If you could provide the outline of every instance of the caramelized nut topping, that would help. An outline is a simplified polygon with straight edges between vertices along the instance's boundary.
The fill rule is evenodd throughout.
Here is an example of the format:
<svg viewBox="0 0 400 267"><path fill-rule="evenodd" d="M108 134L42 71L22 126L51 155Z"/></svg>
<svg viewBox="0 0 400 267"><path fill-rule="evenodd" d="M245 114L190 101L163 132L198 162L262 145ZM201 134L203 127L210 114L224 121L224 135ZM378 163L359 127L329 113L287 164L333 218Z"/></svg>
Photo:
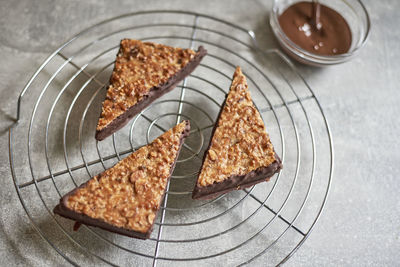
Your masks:
<svg viewBox="0 0 400 267"><path fill-rule="evenodd" d="M109 169L89 180L85 186L78 189L67 198L66 207L78 213L82 213L93 218L102 220L115 226L145 233L150 229L153 224L163 196L164 194L173 163L178 155L182 133L184 132L187 122L182 122L156 139L150 144L139 149ZM156 153L157 157L148 158L148 155L152 155ZM157 151L162 151L162 154L158 154Z"/></svg>
<svg viewBox="0 0 400 267"><path fill-rule="evenodd" d="M210 148L203 164L197 183L198 186L205 186L221 182L233 175L243 175L259 168L268 166L276 160L273 146L267 133L262 119L252 101L245 76L242 73L240 67L237 67L233 77L232 84L213 136L211 141Z"/></svg>
<svg viewBox="0 0 400 267"><path fill-rule="evenodd" d="M213 161L215 161L217 158L217 154L213 151L215 150L210 149L209 152L209 158Z"/></svg>
<svg viewBox="0 0 400 267"><path fill-rule="evenodd" d="M194 58L196 52L190 49L177 48L149 42L143 42L136 40L125 39L121 41L119 53L118 53L105 100L103 103L102 112L97 127L98 131L106 127L109 123L122 114L128 109L143 99L149 93L151 88L164 84L190 61Z"/></svg>

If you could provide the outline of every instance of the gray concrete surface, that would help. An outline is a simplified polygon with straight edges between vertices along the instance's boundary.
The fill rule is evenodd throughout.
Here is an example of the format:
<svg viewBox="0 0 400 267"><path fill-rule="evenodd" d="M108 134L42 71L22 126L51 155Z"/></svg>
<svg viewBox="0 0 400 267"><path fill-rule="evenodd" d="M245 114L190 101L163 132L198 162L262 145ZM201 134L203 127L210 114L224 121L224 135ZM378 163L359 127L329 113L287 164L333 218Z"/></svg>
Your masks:
<svg viewBox="0 0 400 267"><path fill-rule="evenodd" d="M400 181L400 143L397 136L400 131L400 74L400 32L399 1L364 1L370 13L373 27L369 42L356 59L341 65L320 69L297 65L321 101L332 129L335 152L335 173L328 203L322 216L310 237L286 265L293 266L400 266ZM175 9L191 10L216 16L254 30L265 48L278 47L266 22L272 1L120 1L116 2L106 1L9 1L1 0L0 5L0 81L0 133L1 137L0 172L3 182L0 191L1 214L0 225L0 265L41 266L69 265L58 254L45 243L32 227L19 201L11 179L8 155L8 129L13 123L18 95L29 78L48 54L69 37L83 29L101 20L128 12L153 9ZM83 260L65 240L59 240L61 246L68 249L71 257ZM150 263L145 261L118 261L124 265ZM40 225L43 229L54 227L39 218ZM99 245L96 249L108 255L114 253ZM264 258L254 264L261 266L268 264L268 259ZM226 262L208 262L221 266ZM34 209L34 192L31 203Z"/></svg>

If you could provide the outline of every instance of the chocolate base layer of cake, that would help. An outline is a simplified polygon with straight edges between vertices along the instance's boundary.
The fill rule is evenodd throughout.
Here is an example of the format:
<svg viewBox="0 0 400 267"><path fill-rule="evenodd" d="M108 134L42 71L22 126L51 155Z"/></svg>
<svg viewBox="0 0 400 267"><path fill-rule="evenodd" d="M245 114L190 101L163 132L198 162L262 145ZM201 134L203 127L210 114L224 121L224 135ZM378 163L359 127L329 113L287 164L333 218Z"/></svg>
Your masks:
<svg viewBox="0 0 400 267"><path fill-rule="evenodd" d="M263 181L269 181L269 179L283 167L281 161L278 156L276 161L267 167L262 167L248 173L244 175L233 175L228 178L221 183L217 183L203 187L197 187L193 190L192 197L194 199L212 199L222 194L229 192L233 190L238 190L246 188L254 185Z"/></svg>
<svg viewBox="0 0 400 267"><path fill-rule="evenodd" d="M74 212L68 209L62 201L53 210L54 213L66 218L71 219L86 225L91 226L98 227L111 232L131 237L142 239L148 239L152 231L152 227L149 232L143 233L134 231L119 227L114 226L105 222L92 218L84 214Z"/></svg>
<svg viewBox="0 0 400 267"><path fill-rule="evenodd" d="M144 232L137 231L117 226L100 219L93 218L83 213L79 213L75 211L68 208L68 201L71 196L75 195L77 191L84 188L88 186L89 181L81 185L65 195L60 199L60 203L54 208L53 212L63 217L71 219L83 224L87 225L101 228L108 231L131 237L142 239L148 239L153 229L154 223L156 218L159 211L159 207L156 212L149 228ZM185 125L183 130L179 138L179 148L177 151L177 155L174 160L169 170L169 174L167 179L167 183L169 181L176 164L181 148L185 138L189 135L190 129L190 125L189 121L185 121ZM166 189L162 193L161 200L159 204L160 205L166 194ZM107 179L106 177L102 177L99 179Z"/></svg>
<svg viewBox="0 0 400 267"><path fill-rule="evenodd" d="M133 117L139 113L148 106L154 101L158 98L174 89L178 83L182 81L186 77L199 65L203 57L207 54L207 50L202 47L204 46L199 46L198 50L195 56L189 63L173 76L165 83L161 85L152 87L148 93L142 100L133 106L129 108L122 114L115 119L105 127L100 130L96 130L95 138L99 141L103 140L107 137L111 135L126 125Z"/></svg>

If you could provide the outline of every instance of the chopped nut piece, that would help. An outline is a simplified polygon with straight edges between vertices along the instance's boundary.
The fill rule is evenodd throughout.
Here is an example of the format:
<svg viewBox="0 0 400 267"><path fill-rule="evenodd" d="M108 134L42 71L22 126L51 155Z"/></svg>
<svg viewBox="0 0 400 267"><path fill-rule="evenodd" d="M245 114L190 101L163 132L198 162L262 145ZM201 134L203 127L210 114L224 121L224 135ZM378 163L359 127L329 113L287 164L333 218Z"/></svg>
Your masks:
<svg viewBox="0 0 400 267"><path fill-rule="evenodd" d="M130 181L133 185L134 184L136 180L143 179L144 177L144 172L142 171L138 168L138 170L137 171L133 171L131 175L130 176Z"/></svg>
<svg viewBox="0 0 400 267"><path fill-rule="evenodd" d="M155 218L155 214L152 213L147 216L148 223L152 223L151 224L153 223Z"/></svg>
<svg viewBox="0 0 400 267"><path fill-rule="evenodd" d="M136 180L134 184L135 186L135 192L138 194L144 194L145 190L146 192L147 187L146 180L144 179L138 179L140 180Z"/></svg>
<svg viewBox="0 0 400 267"><path fill-rule="evenodd" d="M213 151L215 150L210 149L209 151L209 155L211 160L214 161L217 159L217 156L215 152Z"/></svg>

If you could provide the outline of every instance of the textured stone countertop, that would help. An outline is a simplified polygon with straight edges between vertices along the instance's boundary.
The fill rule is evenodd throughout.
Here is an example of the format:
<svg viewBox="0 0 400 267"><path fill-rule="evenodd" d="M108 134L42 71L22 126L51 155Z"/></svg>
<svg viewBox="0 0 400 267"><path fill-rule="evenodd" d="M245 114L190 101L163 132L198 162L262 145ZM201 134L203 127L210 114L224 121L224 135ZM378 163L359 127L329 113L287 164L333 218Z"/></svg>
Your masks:
<svg viewBox="0 0 400 267"><path fill-rule="evenodd" d="M365 4L371 16L372 28L370 39L357 58L345 64L320 69L296 65L314 90L323 107L330 124L334 140L335 168L331 190L325 210L310 237L285 265L292 266L398 266L400 262L400 144L398 136L400 132L400 19L400 2L395 0L376 1L366 0ZM69 265L37 233L30 223L19 201L11 177L8 153L8 129L13 123L18 95L30 77L46 57L57 47L75 33L95 23L120 14L141 10L160 9L176 9L189 10L216 16L254 30L264 48L278 47L267 21L272 1L191 1L176 0L164 1L139 1L135 0L111 1L96 0L82 1L32 1L28 0L14 1L0 0L0 92L0 133L1 137L0 172L3 182L0 188L0 256L2 266L50 266ZM265 265L258 260L256 265ZM215 262L221 267L224 262Z"/></svg>

